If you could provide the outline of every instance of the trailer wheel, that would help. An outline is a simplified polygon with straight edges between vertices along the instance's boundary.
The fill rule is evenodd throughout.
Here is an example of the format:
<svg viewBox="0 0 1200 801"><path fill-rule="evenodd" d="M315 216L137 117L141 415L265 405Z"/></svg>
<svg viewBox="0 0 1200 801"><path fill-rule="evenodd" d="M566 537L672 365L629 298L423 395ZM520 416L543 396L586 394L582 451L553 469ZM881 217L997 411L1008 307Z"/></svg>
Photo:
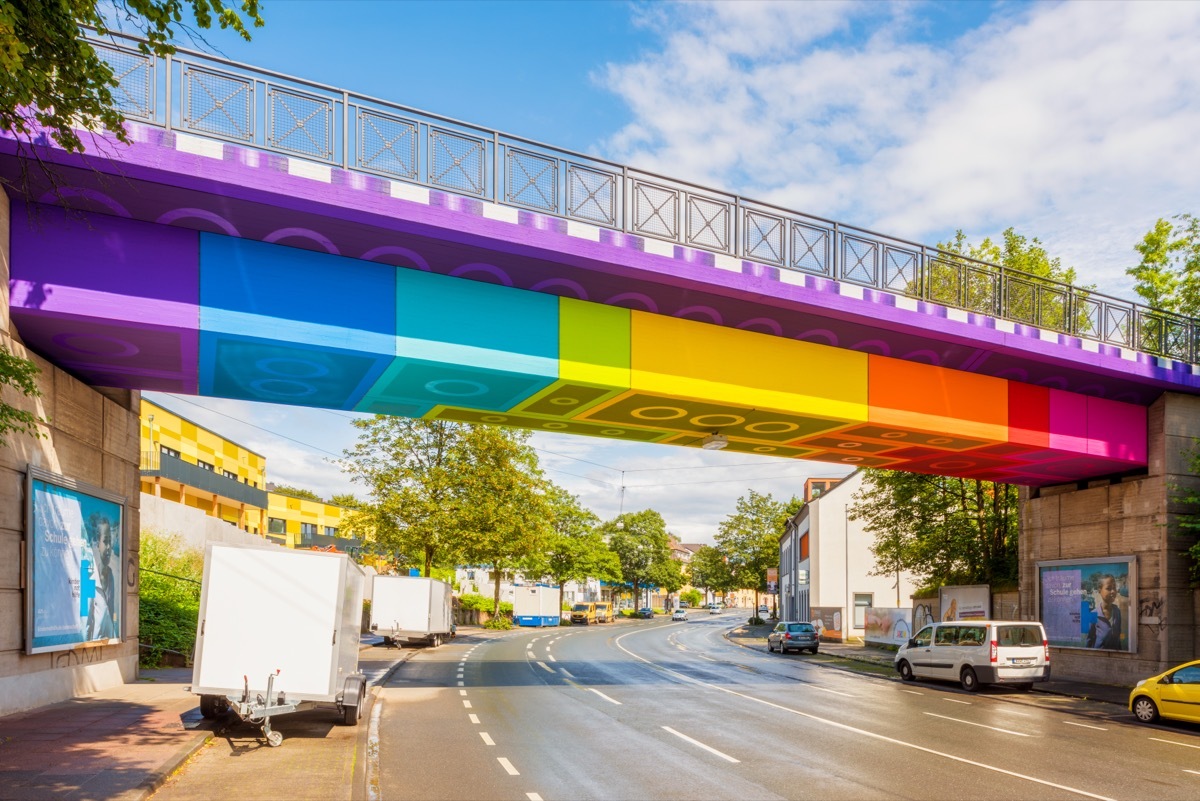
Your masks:
<svg viewBox="0 0 1200 801"><path fill-rule="evenodd" d="M343 724L347 726L353 726L357 725L359 719L360 711L361 696L356 698L353 704L343 704Z"/></svg>
<svg viewBox="0 0 1200 801"><path fill-rule="evenodd" d="M201 695L200 700L200 710L203 717L207 719L213 719L225 714L228 710L228 701L222 697L214 695Z"/></svg>
<svg viewBox="0 0 1200 801"><path fill-rule="evenodd" d="M266 739L269 746L273 748L279 747L282 743L283 737L281 733L277 731L271 731L266 735Z"/></svg>

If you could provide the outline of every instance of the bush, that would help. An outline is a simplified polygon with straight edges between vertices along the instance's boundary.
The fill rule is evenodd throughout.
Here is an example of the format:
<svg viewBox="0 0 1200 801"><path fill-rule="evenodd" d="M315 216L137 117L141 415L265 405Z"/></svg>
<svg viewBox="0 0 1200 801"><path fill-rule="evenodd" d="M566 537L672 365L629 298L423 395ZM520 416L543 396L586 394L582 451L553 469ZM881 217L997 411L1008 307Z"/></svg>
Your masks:
<svg viewBox="0 0 1200 801"><path fill-rule="evenodd" d="M560 619L558 626L571 626L572 624L570 620L566 619Z"/></svg>
<svg viewBox="0 0 1200 801"><path fill-rule="evenodd" d="M494 607L494 598L472 593L462 595L459 599L461 608L467 610L476 610L492 614ZM500 604L500 614L505 615L511 615L513 611L513 607L511 602L502 601Z"/></svg>
<svg viewBox="0 0 1200 801"><path fill-rule="evenodd" d="M148 668L161 667L168 652L178 654L190 665L195 646L203 568L202 552L182 548L177 537L146 531L142 535L140 548L139 637L142 647L140 651L140 666Z"/></svg>
<svg viewBox="0 0 1200 801"><path fill-rule="evenodd" d="M767 623L767 621L759 617L755 616L748 619L748 625L762 625Z"/></svg>
<svg viewBox="0 0 1200 801"><path fill-rule="evenodd" d="M505 616L501 616L490 619L482 626L487 629L506 630L511 629L513 625L511 619Z"/></svg>

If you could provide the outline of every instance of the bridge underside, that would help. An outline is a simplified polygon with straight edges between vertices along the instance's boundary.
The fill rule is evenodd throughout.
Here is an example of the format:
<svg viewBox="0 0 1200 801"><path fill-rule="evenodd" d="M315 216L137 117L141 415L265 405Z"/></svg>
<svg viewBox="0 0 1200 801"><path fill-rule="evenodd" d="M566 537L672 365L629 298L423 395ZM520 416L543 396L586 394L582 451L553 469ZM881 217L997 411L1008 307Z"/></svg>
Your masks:
<svg viewBox="0 0 1200 801"><path fill-rule="evenodd" d="M17 201L13 203L11 312L22 339L37 351L94 384L436 419L503 424L522 428L697 447L713 433L726 437L731 451L1039 485L1135 471L1146 466L1146 411L1144 406L906 359L630 308L434 272L169 225Z"/></svg>

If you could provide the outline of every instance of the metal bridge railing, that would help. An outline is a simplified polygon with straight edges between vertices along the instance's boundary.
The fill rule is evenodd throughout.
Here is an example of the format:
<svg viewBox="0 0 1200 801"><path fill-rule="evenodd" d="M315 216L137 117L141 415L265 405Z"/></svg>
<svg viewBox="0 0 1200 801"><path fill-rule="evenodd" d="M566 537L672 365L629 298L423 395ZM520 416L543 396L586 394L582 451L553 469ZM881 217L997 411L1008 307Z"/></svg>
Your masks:
<svg viewBox="0 0 1200 801"><path fill-rule="evenodd" d="M350 92L184 50L164 59L143 55L133 46L92 37L88 41L113 68L119 83L113 99L129 119L499 203L888 292L1191 363L1200 362L1200 324L1196 320L854 226L782 208Z"/></svg>

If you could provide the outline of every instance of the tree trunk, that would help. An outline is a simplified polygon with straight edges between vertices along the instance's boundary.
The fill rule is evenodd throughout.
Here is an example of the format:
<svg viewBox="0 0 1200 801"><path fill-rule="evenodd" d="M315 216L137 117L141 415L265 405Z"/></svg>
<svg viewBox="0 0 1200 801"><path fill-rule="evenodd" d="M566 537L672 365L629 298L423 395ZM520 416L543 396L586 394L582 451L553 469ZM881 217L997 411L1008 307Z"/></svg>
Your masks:
<svg viewBox="0 0 1200 801"><path fill-rule="evenodd" d="M494 603L493 616L500 616L500 583L502 571L498 568L493 571L494 585Z"/></svg>
<svg viewBox="0 0 1200 801"><path fill-rule="evenodd" d="M560 618L563 607L563 603L564 595L565 591L564 582L560 581L559 586L559 602L558 606L560 611Z"/></svg>
<svg viewBox="0 0 1200 801"><path fill-rule="evenodd" d="M427 544L424 549L425 557L424 576L428 579L431 575L432 565L434 553L433 547Z"/></svg>

